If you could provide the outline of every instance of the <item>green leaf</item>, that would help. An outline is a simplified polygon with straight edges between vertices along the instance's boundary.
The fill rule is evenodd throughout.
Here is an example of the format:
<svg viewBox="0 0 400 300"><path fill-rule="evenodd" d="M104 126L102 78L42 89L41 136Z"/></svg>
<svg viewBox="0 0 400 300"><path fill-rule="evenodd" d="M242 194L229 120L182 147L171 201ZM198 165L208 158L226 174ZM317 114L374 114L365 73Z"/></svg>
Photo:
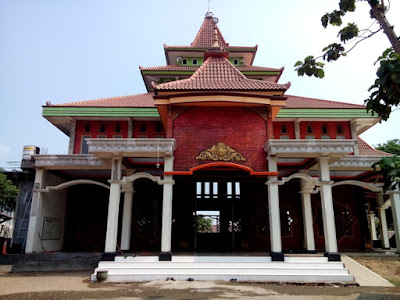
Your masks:
<svg viewBox="0 0 400 300"><path fill-rule="evenodd" d="M351 12L355 11L356 7L355 6L355 0L340 0L339 5L339 6L341 10L346 12L350 11Z"/></svg>
<svg viewBox="0 0 400 300"><path fill-rule="evenodd" d="M340 36L340 40L344 42L345 42L357 36L358 36L359 31L357 25L354 23L348 23L348 25L339 31L338 37L339 36Z"/></svg>
<svg viewBox="0 0 400 300"><path fill-rule="evenodd" d="M323 78L325 75L324 70L322 69L318 69L318 76L319 78Z"/></svg>

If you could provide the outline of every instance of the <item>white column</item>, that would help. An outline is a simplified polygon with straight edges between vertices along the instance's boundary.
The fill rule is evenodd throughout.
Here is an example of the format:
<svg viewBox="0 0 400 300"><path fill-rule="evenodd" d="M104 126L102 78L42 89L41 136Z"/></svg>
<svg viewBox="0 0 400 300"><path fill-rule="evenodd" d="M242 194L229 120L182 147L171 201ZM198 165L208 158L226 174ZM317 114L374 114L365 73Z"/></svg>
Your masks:
<svg viewBox="0 0 400 300"><path fill-rule="evenodd" d="M163 253L170 257L171 249L171 240L172 218L172 207L173 185L173 175L164 175L163 196L162 224L161 243L161 250L160 261ZM164 157L164 172L173 171L173 163L174 157ZM166 260L171 260L167 258Z"/></svg>
<svg viewBox="0 0 400 300"><path fill-rule="evenodd" d="M124 203L122 221L121 243L121 250L129 250L130 248L131 234L132 212L133 196L133 191L125 191L124 196Z"/></svg>
<svg viewBox="0 0 400 300"><path fill-rule="evenodd" d="M376 200L378 207L378 214L380 222L380 230L381 234L380 238L382 243L382 248L385 249L390 249L390 246L388 234L388 229L387 225L386 212L387 207L383 205L384 201L382 192L378 193L377 192Z"/></svg>
<svg viewBox="0 0 400 300"><path fill-rule="evenodd" d="M318 158L319 164L320 186L321 203L323 224L325 241L325 247L327 253L336 253L338 250L337 245L336 232L334 212L333 204L332 191L332 187L330 179L329 164L329 157L322 157Z"/></svg>
<svg viewBox="0 0 400 300"><path fill-rule="evenodd" d="M305 246L308 251L313 252L315 251L315 242L314 237L313 220L311 200L311 191L304 188L303 189L304 184L304 180L301 180L302 189L301 194L302 202L303 220L304 230Z"/></svg>
<svg viewBox="0 0 400 300"><path fill-rule="evenodd" d="M108 208L107 231L106 233L105 250L106 253L116 252L118 228L118 223L119 207L121 191L120 182L121 177L122 159L120 158L112 158L112 168L110 184L109 204Z"/></svg>
<svg viewBox="0 0 400 300"><path fill-rule="evenodd" d="M268 186L268 196L269 214L270 230L271 252L276 253L282 253L281 231L280 216L279 199L279 195L278 176L269 176L267 184ZM277 172L277 157L268 157L268 168L270 172Z"/></svg>
<svg viewBox="0 0 400 300"><path fill-rule="evenodd" d="M377 240L378 240L377 236L375 220L375 215L373 211L369 211L368 216L368 217L370 224L370 229L371 237L372 241Z"/></svg>
<svg viewBox="0 0 400 300"><path fill-rule="evenodd" d="M297 120L294 122L295 126L295 139L299 139L301 138L300 131L300 121Z"/></svg>
<svg viewBox="0 0 400 300"><path fill-rule="evenodd" d="M39 230L41 223L43 223L42 207L43 197L43 193L36 190L45 188L46 170L42 169L36 169L35 180L34 182L33 193L28 230L25 251L27 253L42 252L41 244L39 236L40 233Z"/></svg>
<svg viewBox="0 0 400 300"><path fill-rule="evenodd" d="M397 188L397 190L393 191L390 192L390 198L392 211L395 234L396 243L397 247L397 251L396 253L400 254L400 192Z"/></svg>
<svg viewBox="0 0 400 300"><path fill-rule="evenodd" d="M68 154L73 154L75 144L76 128L76 120L72 120L70 124L71 125L70 130L70 136Z"/></svg>
<svg viewBox="0 0 400 300"><path fill-rule="evenodd" d="M132 119L129 119L128 122L128 138L133 138L133 123Z"/></svg>
<svg viewBox="0 0 400 300"><path fill-rule="evenodd" d="M356 144L354 146L354 155L357 156L359 155L358 139L357 130L357 125L355 121L354 120L351 124L351 136L356 142Z"/></svg>
<svg viewBox="0 0 400 300"><path fill-rule="evenodd" d="M390 249L390 245L388 236L388 232L386 214L386 209L382 207L379 207L378 210L379 217L380 223L381 236L382 248L385 249Z"/></svg>

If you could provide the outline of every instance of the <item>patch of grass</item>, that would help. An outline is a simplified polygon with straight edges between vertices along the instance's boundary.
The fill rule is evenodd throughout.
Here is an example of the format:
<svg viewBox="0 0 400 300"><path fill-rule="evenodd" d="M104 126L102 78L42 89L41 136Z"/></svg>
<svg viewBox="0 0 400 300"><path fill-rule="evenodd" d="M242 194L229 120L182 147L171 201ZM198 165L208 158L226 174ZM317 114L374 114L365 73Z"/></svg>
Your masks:
<svg viewBox="0 0 400 300"><path fill-rule="evenodd" d="M400 280L387 278L387 280L391 283L396 286L400 286Z"/></svg>

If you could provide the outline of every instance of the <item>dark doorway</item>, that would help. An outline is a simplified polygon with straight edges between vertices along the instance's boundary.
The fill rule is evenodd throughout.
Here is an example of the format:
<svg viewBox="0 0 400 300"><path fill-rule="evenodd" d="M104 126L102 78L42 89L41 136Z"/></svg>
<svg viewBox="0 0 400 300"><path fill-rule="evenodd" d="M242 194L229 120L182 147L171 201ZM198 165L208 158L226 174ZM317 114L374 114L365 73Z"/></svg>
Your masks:
<svg viewBox="0 0 400 300"><path fill-rule="evenodd" d="M236 181L202 182L198 181L196 184L195 208L193 212L194 250L199 251L236 251L241 249L241 242L245 225L244 211L242 205L241 197L240 182Z"/></svg>

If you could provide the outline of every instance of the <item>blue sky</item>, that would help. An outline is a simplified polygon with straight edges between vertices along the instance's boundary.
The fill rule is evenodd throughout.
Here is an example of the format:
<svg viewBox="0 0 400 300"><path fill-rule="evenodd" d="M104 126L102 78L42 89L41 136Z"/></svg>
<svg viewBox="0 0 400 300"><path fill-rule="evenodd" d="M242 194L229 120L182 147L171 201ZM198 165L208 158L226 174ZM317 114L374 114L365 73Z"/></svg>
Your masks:
<svg viewBox="0 0 400 300"><path fill-rule="evenodd" d="M60 103L134 94L146 92L138 67L166 65L162 44L183 45L192 42L202 22L208 6L208 0L135 1L131 0L50 0L0 0L0 128L0 167L6 167L8 161L17 161L21 159L23 145L36 145L47 149L49 154L66 154L68 147L68 137L41 117L42 107L47 102ZM336 8L338 0L317 1L313 0L292 0L276 1L254 0L211 0L211 9L219 19L219 26L225 38L231 45L248 46L259 46L254 66L286 67L280 83L291 81L292 86L287 93L297 95L362 104L368 95L368 89L375 79L375 59L390 45L382 32L360 45L346 57L336 63L326 65L326 79L299 78L293 70L294 63L310 54L318 55L323 47L336 40L337 28L322 29L320 18L323 14ZM390 139L399 138L400 112L395 110L389 122L376 125L361 136L371 144L383 143ZM358 22L361 28L366 28L371 24L366 3L358 3L358 12L351 14L344 22ZM388 18L400 35L400 1L392 1Z"/></svg>

